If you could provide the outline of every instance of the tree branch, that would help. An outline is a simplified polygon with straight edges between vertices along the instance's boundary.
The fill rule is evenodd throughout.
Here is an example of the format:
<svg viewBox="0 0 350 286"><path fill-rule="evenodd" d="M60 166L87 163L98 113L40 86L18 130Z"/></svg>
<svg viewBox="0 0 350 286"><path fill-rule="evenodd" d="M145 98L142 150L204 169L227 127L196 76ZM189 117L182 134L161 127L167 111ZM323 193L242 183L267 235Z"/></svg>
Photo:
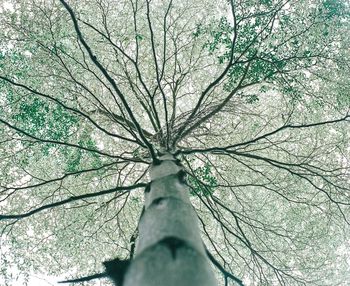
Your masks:
<svg viewBox="0 0 350 286"><path fill-rule="evenodd" d="M60 1L70 15L74 25L75 30L80 41L89 54L90 58L93 62L95 64L110 83L123 103L123 105L135 126L140 136L150 152L152 159L156 161L156 155L152 145L148 141L143 133L139 123L134 116L132 111L129 106L123 94L112 77L111 77L107 71L97 59L93 53L89 45L85 41L78 25L78 23L74 13L70 6L63 0Z"/></svg>
<svg viewBox="0 0 350 286"><path fill-rule="evenodd" d="M88 193L81 195L76 196L72 196L64 200L57 202L45 205L25 213L14 215L0 215L0 221L3 220L20 219L28 217L34 214L42 211L48 209L56 207L76 201L88 198L96 197L112 193L119 191L127 191L132 190L138 188L143 188L147 186L147 183L139 183L134 185L121 187L117 187L110 189L101 191L94 193ZM126 193L127 192L123 192L122 195Z"/></svg>

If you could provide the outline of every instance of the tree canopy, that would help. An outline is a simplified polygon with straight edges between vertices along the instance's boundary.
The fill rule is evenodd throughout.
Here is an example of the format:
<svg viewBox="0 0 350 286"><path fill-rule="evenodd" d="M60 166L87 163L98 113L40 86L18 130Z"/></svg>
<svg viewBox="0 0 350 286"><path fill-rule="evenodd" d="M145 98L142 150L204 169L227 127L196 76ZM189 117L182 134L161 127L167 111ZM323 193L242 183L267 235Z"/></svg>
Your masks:
<svg viewBox="0 0 350 286"><path fill-rule="evenodd" d="M75 277L99 271L105 259L131 256L137 235L136 228L143 204L143 192L149 180L147 171L159 152L170 151L185 165L192 203L197 212L204 243L217 262L217 274L222 285L238 285L232 277L238 277L246 285L346 285L350 280L350 206L350 3L346 0L165 0L9 0L0 0L0 185L1 277L10 286L14 267L26 278L32 272Z"/></svg>

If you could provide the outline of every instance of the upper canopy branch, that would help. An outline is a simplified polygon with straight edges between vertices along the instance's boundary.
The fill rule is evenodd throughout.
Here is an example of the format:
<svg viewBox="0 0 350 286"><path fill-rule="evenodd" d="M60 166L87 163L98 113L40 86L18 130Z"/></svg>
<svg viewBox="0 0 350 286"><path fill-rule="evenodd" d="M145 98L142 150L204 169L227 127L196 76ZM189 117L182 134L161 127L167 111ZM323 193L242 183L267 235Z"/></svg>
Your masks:
<svg viewBox="0 0 350 286"><path fill-rule="evenodd" d="M139 80L144 90L148 96L151 102L151 105L152 111L154 115L155 122L157 126L153 125L153 126L158 128L158 131L161 127L161 126L158 115L153 99L153 97L143 78L143 76L140 70L139 65L137 58L133 59L130 55L126 53L126 51L113 41L107 27L105 27L107 34L107 35L96 27L90 23L82 19L78 18L78 20L96 32L108 41L111 46L117 51L119 52L130 61L133 65L136 71ZM128 76L129 82L130 80L127 70L125 70L126 76ZM153 123L153 119L154 118L150 117L149 118L152 124ZM150 115L151 113L150 114L146 108L146 110L147 114ZM138 38L136 36L136 41L138 44ZM142 105L145 105L145 103L141 102ZM136 87L138 88L137 84Z"/></svg>
<svg viewBox="0 0 350 286"><path fill-rule="evenodd" d="M141 138L149 150L152 158L155 160L156 156L153 146L149 142L143 133L141 127L139 123L136 119L128 103L120 89L118 87L115 81L108 72L98 60L96 56L93 53L90 47L85 40L80 30L77 20L76 16L71 8L64 0L59 0L69 13L74 25L75 30L80 41L88 53L91 60L95 64L105 77L112 86L121 100L124 108L125 108L132 121L136 127Z"/></svg>
<svg viewBox="0 0 350 286"><path fill-rule="evenodd" d="M291 129L299 129L308 128L325 125L332 124L340 122L349 121L350 117L350 114L346 114L345 116L337 119L331 120L299 125L287 124L280 127L270 132L264 134L253 139L243 142L222 147L215 147L203 148L195 149L197 148L190 149L186 149L178 150L176 154L183 154L204 153L212 153L229 152L233 149L238 147L245 146L255 143L263 139L267 139L267 138L280 132L284 130Z"/></svg>
<svg viewBox="0 0 350 286"><path fill-rule="evenodd" d="M123 160L133 160L132 158L128 159L118 155L114 155L103 152L96 149L93 149L67 142L57 141L59 140L53 140L41 138L29 133L22 129L18 127L13 125L6 121L0 118L0 123L1 123L21 134L38 141L38 142L49 143L71 147L75 148L94 153L112 158L115 158Z"/></svg>
<svg viewBox="0 0 350 286"><path fill-rule="evenodd" d="M6 77L0 75L0 79L1 79L9 83L14 86L22 88L30 92L43 98L49 99L51 101L61 106L65 109L76 114L85 118L89 121L96 127L103 132L113 137L119 138L119 139L127 141L134 143L138 142L134 140L114 133L112 133L102 127L93 120L93 119L83 112L81 110L67 106L66 104L54 97L39 91L35 90L28 86L14 81L13 80Z"/></svg>

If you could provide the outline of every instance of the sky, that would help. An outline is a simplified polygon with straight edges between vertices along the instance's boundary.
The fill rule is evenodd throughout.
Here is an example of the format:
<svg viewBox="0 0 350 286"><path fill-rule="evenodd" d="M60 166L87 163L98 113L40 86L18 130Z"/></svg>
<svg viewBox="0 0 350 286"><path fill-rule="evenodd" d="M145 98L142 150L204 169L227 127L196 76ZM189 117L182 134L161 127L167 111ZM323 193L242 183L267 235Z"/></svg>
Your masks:
<svg viewBox="0 0 350 286"><path fill-rule="evenodd" d="M28 284L27 283L26 285L24 280L15 280L11 281L11 286L25 286L23 285L30 286L58 286L58 285L62 286L64 284L58 284L57 282L61 280L60 278L47 276L40 275L36 275L32 274L30 277ZM0 277L0 285L3 285L3 279L2 281Z"/></svg>

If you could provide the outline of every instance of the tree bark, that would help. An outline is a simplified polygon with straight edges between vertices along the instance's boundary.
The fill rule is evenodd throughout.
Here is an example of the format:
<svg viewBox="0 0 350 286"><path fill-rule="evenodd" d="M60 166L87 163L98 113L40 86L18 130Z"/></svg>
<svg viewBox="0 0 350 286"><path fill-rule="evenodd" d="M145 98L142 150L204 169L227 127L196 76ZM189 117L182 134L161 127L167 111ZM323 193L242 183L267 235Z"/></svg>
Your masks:
<svg viewBox="0 0 350 286"><path fill-rule="evenodd" d="M151 181L150 186L145 192L145 208L139 222L139 237L135 252L135 256L125 274L123 286L158 286L162 285L171 286L216 286L217 282L208 260L205 249L200 236L197 215L189 200L189 191L183 176L183 168L171 154L160 157L160 163L151 167L150 172Z"/></svg>

